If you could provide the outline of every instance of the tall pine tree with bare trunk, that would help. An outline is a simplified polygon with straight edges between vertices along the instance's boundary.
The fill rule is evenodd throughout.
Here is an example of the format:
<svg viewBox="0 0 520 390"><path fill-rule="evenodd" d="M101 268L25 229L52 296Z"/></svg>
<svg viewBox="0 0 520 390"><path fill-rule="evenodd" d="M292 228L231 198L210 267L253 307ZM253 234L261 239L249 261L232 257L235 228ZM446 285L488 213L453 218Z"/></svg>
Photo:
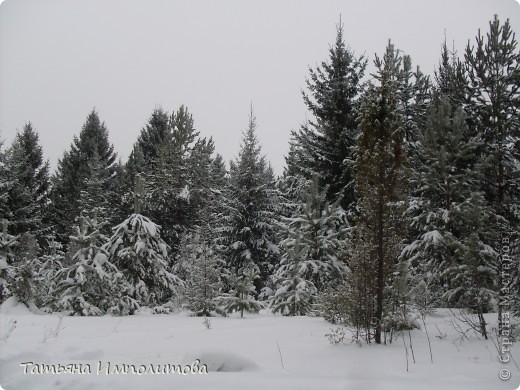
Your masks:
<svg viewBox="0 0 520 390"><path fill-rule="evenodd" d="M354 162L356 189L360 196L358 204L360 215L357 226L366 233L356 250L367 252L374 263L372 266L375 272L374 288L368 290L375 291L374 329L374 339L377 344L383 342L384 318L389 311L388 304L387 288L390 284L395 267L400 241L398 225L400 216L400 206L405 197L406 159L405 136L405 116L403 108L401 91L403 80L402 76L403 58L390 42L382 59L376 56L374 81L369 82L366 92L362 98L360 112L360 130Z"/></svg>

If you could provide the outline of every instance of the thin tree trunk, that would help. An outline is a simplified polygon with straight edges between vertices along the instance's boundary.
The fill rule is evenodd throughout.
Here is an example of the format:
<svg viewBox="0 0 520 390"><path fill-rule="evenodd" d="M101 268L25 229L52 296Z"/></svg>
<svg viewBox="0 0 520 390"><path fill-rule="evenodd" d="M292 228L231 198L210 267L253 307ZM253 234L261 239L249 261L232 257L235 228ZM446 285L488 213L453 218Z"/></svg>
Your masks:
<svg viewBox="0 0 520 390"><path fill-rule="evenodd" d="M383 194L380 193L378 201L377 226L377 294L376 317L375 342L380 345L382 341L382 328L383 306L384 273L384 265L383 220Z"/></svg>
<svg viewBox="0 0 520 390"><path fill-rule="evenodd" d="M432 364L433 362L433 357L432 352L431 343L428 331L426 326L425 319L423 315L421 315L421 317L425 331L427 336L429 347L431 362Z"/></svg>

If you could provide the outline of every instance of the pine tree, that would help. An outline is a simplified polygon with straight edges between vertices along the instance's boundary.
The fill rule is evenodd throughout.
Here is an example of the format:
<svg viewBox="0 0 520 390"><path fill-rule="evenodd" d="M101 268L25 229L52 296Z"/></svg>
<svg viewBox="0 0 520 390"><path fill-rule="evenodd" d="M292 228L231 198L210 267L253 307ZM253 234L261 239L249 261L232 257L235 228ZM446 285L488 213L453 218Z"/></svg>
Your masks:
<svg viewBox="0 0 520 390"><path fill-rule="evenodd" d="M449 96L440 96L434 99L427 129L421 142L422 163L412 177L412 184L414 188L407 213L411 221L411 227L416 233L415 239L404 248L401 257L407 261L412 271L412 279L413 289L426 285L430 287L431 298L438 301L444 297L449 305L456 305L473 310L480 315L487 310L491 297L488 290L493 288L489 278L490 266L489 261L496 255L490 248L494 234L489 227L492 220L489 209L485 204L480 188L484 165L476 163L474 157L480 145L479 137L467 138L468 133L464 111L460 108L452 109ZM476 290L483 292L479 300L469 298ZM482 221L475 217L476 212L481 214ZM480 262L479 266L475 266L475 261Z"/></svg>
<svg viewBox="0 0 520 390"><path fill-rule="evenodd" d="M416 274L431 284L439 286L444 283L439 280L439 266L453 255L449 248L450 242L460 234L457 228L464 225L456 208L478 190L478 172L473 165L473 157L480 141L476 138L465 139L467 135L464 112L459 108L454 114L448 98L442 96L435 99L427 129L421 140L421 149L422 163L415 171L411 181L414 188L407 213L411 221L411 227L416 233L416 239L404 249L403 254L409 261Z"/></svg>
<svg viewBox="0 0 520 390"><path fill-rule="evenodd" d="M405 193L406 161L405 132L406 118L404 113L401 94L402 86L402 58L390 42L382 59L376 56L375 65L377 70L374 76L375 80L370 82L361 102L360 115L360 132L354 162L356 189L360 196L358 204L361 216L358 223L364 225L367 236L363 239L367 242L358 250L368 250L375 263L376 273L376 308L374 313L375 329L375 343L382 343L383 319L389 309L385 305L385 290L393 271L399 248L399 216L401 212L398 207L404 201Z"/></svg>
<svg viewBox="0 0 520 390"><path fill-rule="evenodd" d="M194 120L186 107L182 106L171 117L169 123L171 136L166 137L158 147L154 170L145 173L147 189L144 205L144 212L148 215L162 227L162 235L167 244L172 247L173 252L177 251L182 234L191 230L197 225L200 219L201 211L208 199L208 176L214 149L213 141L200 138L198 133L194 127Z"/></svg>
<svg viewBox="0 0 520 390"><path fill-rule="evenodd" d="M520 127L518 113L520 106L520 86L518 82L520 78L520 55L514 33L508 20L502 25L496 16L494 20L490 22L490 29L485 39L479 32L476 38L475 46L470 46L469 41L465 54L465 64L469 83L468 90L470 101L467 109L470 116L474 117L477 132L482 136L483 154L492 161L486 175L489 179L485 183L486 196L497 208L506 207L518 199L519 183L519 163Z"/></svg>
<svg viewBox="0 0 520 390"><path fill-rule="evenodd" d="M334 201L341 195L342 205L346 210L354 200L351 167L345 162L351 158L357 134L358 122L357 118L358 98L361 89L360 83L366 69L366 60L362 57L357 58L345 44L343 36L343 26L341 20L337 27L336 43L329 49L329 59L315 69L310 69L310 77L306 81L309 92L303 92L304 102L314 118L302 126L300 130L292 133L291 148L291 158L287 160L289 176L302 176L309 180L318 173L321 189L328 185L327 200Z"/></svg>
<svg viewBox="0 0 520 390"><path fill-rule="evenodd" d="M467 44L464 61L468 82L468 103L466 109L471 120L471 130L482 137L480 152L481 159L489 162L482 184L487 199L496 214L506 219L507 223L491 228L502 232L498 242L505 238L520 237L520 220L513 210L520 208L520 124L519 120L520 98L520 55L515 35L508 20L502 24L496 15L489 25L489 31L484 38L479 29L474 46ZM507 303L505 294L499 293L499 333L502 329L502 307ZM502 253L499 252L497 262L498 284L503 285ZM516 299L516 306L520 307L520 300ZM520 286L516 285L516 290L520 290ZM501 244L498 248L500 252Z"/></svg>
<svg viewBox="0 0 520 390"><path fill-rule="evenodd" d="M290 248L288 248L281 262L281 267L277 273L278 280L277 283L278 287L271 300L271 306L273 313L279 312L285 315L305 315L309 312L317 297L317 290L312 280L306 279L308 271L300 272L306 266L300 267L300 264L310 262L305 258L308 258L307 247L301 244L301 236L297 235Z"/></svg>
<svg viewBox="0 0 520 390"><path fill-rule="evenodd" d="M494 215L491 208L487 205L482 193L476 192L460 206L461 217L466 225L459 239L452 243L453 256L447 264L442 265L443 271L443 276L452 282L446 294L448 302L453 303L460 307L467 308L477 315L479 323L479 331L484 338L488 338L484 314L490 310L491 304L497 297L496 272L497 253L488 243L496 242L496 236L492 229L487 229L494 224Z"/></svg>
<svg viewBox="0 0 520 390"><path fill-rule="evenodd" d="M353 327L355 331L355 340L363 340L369 345L375 337L374 320L376 315L378 292L378 264L374 260L374 231L373 226L363 223L358 223L353 231L352 240L347 250L348 267L345 284L339 286L326 294L344 298L330 311L335 314L339 322L344 322Z"/></svg>

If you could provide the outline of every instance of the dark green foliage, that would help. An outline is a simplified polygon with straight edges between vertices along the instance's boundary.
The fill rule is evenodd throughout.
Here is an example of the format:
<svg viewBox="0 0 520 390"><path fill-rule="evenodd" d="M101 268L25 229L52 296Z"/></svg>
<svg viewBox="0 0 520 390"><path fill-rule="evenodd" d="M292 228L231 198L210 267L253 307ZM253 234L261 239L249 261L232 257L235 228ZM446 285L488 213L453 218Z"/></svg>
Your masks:
<svg viewBox="0 0 520 390"><path fill-rule="evenodd" d="M236 272L247 264L252 263L260 269L260 278L256 279L257 294L263 288L268 277L271 274L278 255L278 251L275 239L275 229L274 225L277 217L276 200L277 196L272 169L268 166L264 157L260 154L261 150L256 137L256 119L251 111L249 126L244 135L239 155L230 165L230 178L225 197L225 212L220 230L221 234L220 241L223 247L228 267Z"/></svg>
<svg viewBox="0 0 520 390"><path fill-rule="evenodd" d="M86 191L87 183L92 168L93 160L98 159L96 170L99 177L103 182L101 188L104 195L111 200L110 208L114 210L118 208L120 201L111 197L110 194L117 190L118 180L116 176L117 172L116 155L113 148L108 139L108 131L105 125L100 120L96 111L92 111L88 116L79 136L74 138L70 148L59 161L57 171L53 177L52 204L51 211L53 227L62 242L68 242L68 237L74 224L75 218L79 216L81 212L80 200L82 191ZM113 222L111 215L107 220Z"/></svg>
<svg viewBox="0 0 520 390"><path fill-rule="evenodd" d="M165 141L171 138L172 132L170 125L168 114L160 108L154 110L144 128L142 129L136 144L136 148L138 148L139 152L129 158L129 162L134 156L134 161L137 165L144 164L143 168L148 169L153 168L158 159L161 146Z"/></svg>
<svg viewBox="0 0 520 390"><path fill-rule="evenodd" d="M471 120L470 125L471 131L482 139L478 154L485 163L482 185L486 199L492 207L495 214L504 218L501 224L493 226L491 230L500 231L500 240L506 237L520 237L520 220L514 211L520 204L520 121L519 117L520 107L520 54L515 35L508 20L502 24L496 15L489 25L489 31L484 37L479 30L473 46L469 41L466 49L464 61L468 81L467 88L468 101L466 109ZM508 284L502 280L501 245L498 245L499 256L497 260L498 285ZM501 308L507 298L502 292L499 297L499 331L501 331ZM518 280L517 276L512 278L509 274L507 280ZM500 222L500 218L494 218L495 223ZM518 285L512 289L519 289Z"/></svg>
<svg viewBox="0 0 520 390"><path fill-rule="evenodd" d="M488 180L484 181L487 199L503 208L518 199L520 187L520 175L519 171L520 153L520 120L518 115L520 107L520 55L514 33L508 20L502 25L496 16L494 20L490 22L490 29L485 38L479 32L475 40L475 46L468 44L465 54L465 63L468 81L469 103L467 109L472 120L477 134L482 137L482 153L490 163L486 173Z"/></svg>
<svg viewBox="0 0 520 390"><path fill-rule="evenodd" d="M154 306L166 303L177 293L176 289L184 284L179 278L168 271L168 245L161 239L160 227L147 218L139 214L133 214L113 229L114 233L103 249L107 252L110 261L120 270L128 284L124 294L142 305Z"/></svg>
<svg viewBox="0 0 520 390"><path fill-rule="evenodd" d="M291 217L282 218L280 225L280 245L282 256L275 275L277 282L277 289L273 298L273 310L292 315L301 314L306 314L317 297L329 284L337 284L342 280L345 274L345 265L340 258L343 252L348 233L348 225L346 219L346 214L339 204L340 198L331 204L326 199L327 188L320 192L317 176L306 187L302 188L299 196L300 202Z"/></svg>
<svg viewBox="0 0 520 390"><path fill-rule="evenodd" d="M406 117L404 110L402 90L406 79L403 75L403 58L390 42L382 59L376 56L375 65L377 70L362 99L360 111L360 134L355 155L354 167L357 193L361 196L358 205L361 214L356 227L363 227L363 232L367 235L360 241L361 246L354 250L360 253L368 251L367 255L373 260L376 272L375 277L376 306L374 314L375 342L382 343L383 319L389 309L383 304L389 300L385 296L386 286L393 281L389 278L393 273L396 260L404 233L399 227L401 208L406 196L406 166L407 154L405 137Z"/></svg>
<svg viewBox="0 0 520 390"><path fill-rule="evenodd" d="M343 26L341 22L337 27L336 43L329 49L329 59L315 69L310 69L310 77L306 82L309 93L303 93L304 101L308 109L313 115L313 119L301 127L300 131L292 133L291 149L287 162L287 175L292 176L302 176L310 180L316 173L319 177L321 189L328 185L327 200L334 201L341 195L342 205L346 210L351 205L355 198L352 182L352 173L351 168L346 162L351 159L357 134L358 120L358 104L357 99L360 92L360 82L363 77L366 66L366 60L362 57L356 58L353 53L345 44L343 37Z"/></svg>
<svg viewBox="0 0 520 390"><path fill-rule="evenodd" d="M26 232L31 232L41 238L48 228L44 223L47 208L49 204L48 194L49 190L49 169L48 162L44 161L42 148L39 144L39 138L37 133L29 122L20 134L18 133L7 153L5 163L7 182L6 214L3 216L10 220L10 232L15 235Z"/></svg>
<svg viewBox="0 0 520 390"><path fill-rule="evenodd" d="M256 313L265 306L263 303L257 301L255 297L256 293L256 289L254 284L254 280L259 278L259 268L253 264L249 264L229 276L228 284L232 287L230 291L216 298L216 303L222 311L227 313L240 312L242 318L245 312Z"/></svg>
<svg viewBox="0 0 520 390"><path fill-rule="evenodd" d="M95 316L105 314L117 301L120 295L117 268L109 261L107 251L102 247L106 241L106 237L100 233L99 226L95 218L80 216L78 219L79 225L71 239L79 249L74 255L70 266L61 269L54 277L57 282L55 289L52 294L55 298L54 305L58 310L68 311L70 315L89 316Z"/></svg>
<svg viewBox="0 0 520 390"><path fill-rule="evenodd" d="M186 292L186 307L197 316L209 316L216 312L221 312L217 304L217 300L220 294L222 267L222 262L218 257L217 252L207 243L205 238L199 231L190 237L191 238L189 246L191 261L191 268L188 276Z"/></svg>
<svg viewBox="0 0 520 390"><path fill-rule="evenodd" d="M162 236L166 243L177 251L181 235L199 225L212 196L211 181L210 179L213 161L214 145L211 139L200 138L198 133L194 127L193 117L185 107L181 106L178 111L171 116L169 123L169 132L158 147L153 170L145 171L146 188L143 212L148 215L162 227Z"/></svg>

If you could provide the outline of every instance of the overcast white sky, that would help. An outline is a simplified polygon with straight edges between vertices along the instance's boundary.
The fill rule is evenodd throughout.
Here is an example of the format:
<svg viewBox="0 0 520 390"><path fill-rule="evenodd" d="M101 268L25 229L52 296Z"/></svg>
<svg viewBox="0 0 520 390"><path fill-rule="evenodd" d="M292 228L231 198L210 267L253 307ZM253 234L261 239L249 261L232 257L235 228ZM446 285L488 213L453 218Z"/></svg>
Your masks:
<svg viewBox="0 0 520 390"><path fill-rule="evenodd" d="M170 112L183 104L192 112L197 130L204 136L213 136L217 150L228 160L236 155L243 131L248 122L249 107L252 100L257 118L258 135L264 151L278 174L282 172L290 132L306 120L306 110L301 97L309 67L325 60L336 33L335 26L341 13L344 24L346 43L358 54L366 54L372 62L375 53L382 54L389 38L427 73L434 73L444 36L461 52L468 39L473 40L479 27L485 32L495 13L502 20L509 18L515 32L520 35L520 5L514 0L450 0L434 1L412 0L264 0L260 1L232 0L6 0L0 6L0 136L9 144L26 122L31 121L38 132L46 156L54 167L75 134L79 133L88 113L95 107L110 131L110 139L124 162L139 133L155 107L159 106Z"/></svg>

